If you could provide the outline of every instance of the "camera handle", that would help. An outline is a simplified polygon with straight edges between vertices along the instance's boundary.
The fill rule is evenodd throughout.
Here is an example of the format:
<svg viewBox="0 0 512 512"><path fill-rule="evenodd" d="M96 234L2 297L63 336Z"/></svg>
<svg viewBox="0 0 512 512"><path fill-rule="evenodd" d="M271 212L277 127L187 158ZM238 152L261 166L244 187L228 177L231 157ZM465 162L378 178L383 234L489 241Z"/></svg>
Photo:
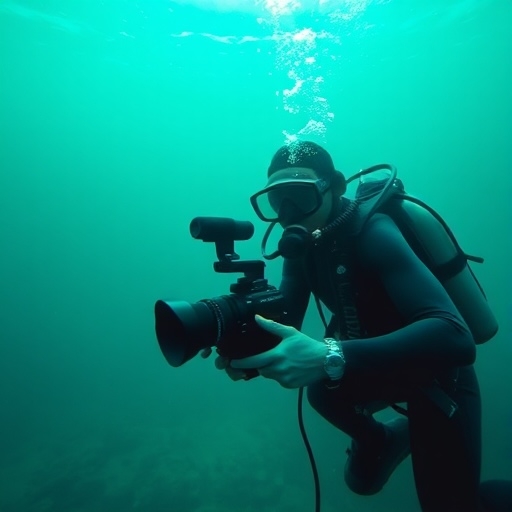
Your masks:
<svg viewBox="0 0 512 512"><path fill-rule="evenodd" d="M256 281L264 278L264 273L265 263L260 260L232 261L221 260L213 263L215 272L220 273L243 273L246 278L251 281Z"/></svg>

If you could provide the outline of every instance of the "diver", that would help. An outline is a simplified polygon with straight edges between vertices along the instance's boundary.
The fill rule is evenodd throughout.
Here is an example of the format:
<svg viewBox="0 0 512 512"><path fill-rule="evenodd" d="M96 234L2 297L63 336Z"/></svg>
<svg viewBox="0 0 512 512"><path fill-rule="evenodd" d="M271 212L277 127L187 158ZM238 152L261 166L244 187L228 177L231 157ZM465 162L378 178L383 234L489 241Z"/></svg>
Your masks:
<svg viewBox="0 0 512 512"><path fill-rule="evenodd" d="M381 490L399 464L410 455L418 498L423 512L470 512L493 510L512 510L510 486L504 482L489 482L480 487L481 449L481 406L479 386L473 365L476 357L475 339L467 322L440 281L410 246L392 216L379 209L361 221L361 202L345 197L348 181L335 167L328 151L313 142L300 141L280 147L271 160L266 188L251 197L252 206L263 221L281 225L285 229L277 252L271 257L283 256L281 289L287 308L287 326L258 316L256 320L260 327L283 339L276 347L264 353L238 360L231 360L218 356L214 364L234 380L245 379L251 370L288 388L306 387L309 404L330 423L350 437L344 474L346 485L358 495L374 495ZM321 340L311 338L300 331L311 296L324 305L332 315ZM384 423L377 421L373 414L391 406L397 411L396 418ZM491 338L498 326L491 326ZM206 357L212 352L208 348L202 355Z"/></svg>

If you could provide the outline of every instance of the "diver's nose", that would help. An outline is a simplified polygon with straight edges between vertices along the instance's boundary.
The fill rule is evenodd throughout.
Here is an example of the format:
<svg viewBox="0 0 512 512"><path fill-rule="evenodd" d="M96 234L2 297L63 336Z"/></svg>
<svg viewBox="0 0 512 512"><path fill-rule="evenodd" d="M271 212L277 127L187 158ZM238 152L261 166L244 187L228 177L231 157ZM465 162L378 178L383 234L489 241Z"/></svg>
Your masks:
<svg viewBox="0 0 512 512"><path fill-rule="evenodd" d="M288 225L296 223L300 221L303 217L301 210L289 199L284 199L280 206L278 214L279 223L282 225Z"/></svg>

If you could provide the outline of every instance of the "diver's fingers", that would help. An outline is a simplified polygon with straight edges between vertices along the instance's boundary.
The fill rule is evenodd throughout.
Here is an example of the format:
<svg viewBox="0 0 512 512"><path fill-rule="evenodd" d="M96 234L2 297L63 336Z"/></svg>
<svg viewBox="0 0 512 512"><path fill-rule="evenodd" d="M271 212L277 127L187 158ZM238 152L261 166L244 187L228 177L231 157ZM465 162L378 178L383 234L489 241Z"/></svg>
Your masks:
<svg viewBox="0 0 512 512"><path fill-rule="evenodd" d="M209 347L202 350L200 354L202 358L206 359L207 358L211 355L212 351L213 350Z"/></svg>
<svg viewBox="0 0 512 512"><path fill-rule="evenodd" d="M215 367L220 370L222 370L226 369L229 365L229 359L226 358L222 356L218 356L215 360Z"/></svg>
<svg viewBox="0 0 512 512"><path fill-rule="evenodd" d="M234 381L243 380L247 377L246 376L245 370L233 368L229 366L226 368L226 372L230 378Z"/></svg>
<svg viewBox="0 0 512 512"><path fill-rule="evenodd" d="M225 370L229 377L234 381L242 380L246 378L246 373L244 369L240 369L232 368L229 364L229 359L222 356L218 356L215 360L215 365L217 369L221 370Z"/></svg>

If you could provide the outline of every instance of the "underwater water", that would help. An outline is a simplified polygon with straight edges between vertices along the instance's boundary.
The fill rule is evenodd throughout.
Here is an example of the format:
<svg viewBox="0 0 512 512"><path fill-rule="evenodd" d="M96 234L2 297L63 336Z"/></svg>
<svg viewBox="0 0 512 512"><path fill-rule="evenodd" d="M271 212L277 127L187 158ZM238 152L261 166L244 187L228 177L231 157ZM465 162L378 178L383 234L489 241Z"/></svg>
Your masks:
<svg viewBox="0 0 512 512"><path fill-rule="evenodd" d="M473 266L501 326L497 337L478 348L477 367L483 402L483 478L512 479L512 271L512 143L512 6L508 0L401 1L397 0L254 1L63 1L5 0L0 5L0 512L178 511L183 512L308 512L314 510L313 478L297 424L297 393L264 378L234 383L208 359L195 358L177 369L167 365L155 338L153 306L157 298L192 301L226 294L238 276L214 273L215 247L191 238L188 225L195 216L226 216L255 223L255 237L235 245L242 259L258 259L264 229L248 202L251 194L263 187L270 158L278 147L297 138L313 140L325 146L347 177L375 163L393 163L410 193L422 198L442 214L468 253L484 257L485 264ZM350 493L342 478L349 439L328 424L304 404L305 425L317 462L322 488L322 512L419 511L409 459L400 466L382 492L368 499ZM321 338L323 331L313 303L308 311L304 330ZM278 286L282 264L276 259L265 268L269 282Z"/></svg>

